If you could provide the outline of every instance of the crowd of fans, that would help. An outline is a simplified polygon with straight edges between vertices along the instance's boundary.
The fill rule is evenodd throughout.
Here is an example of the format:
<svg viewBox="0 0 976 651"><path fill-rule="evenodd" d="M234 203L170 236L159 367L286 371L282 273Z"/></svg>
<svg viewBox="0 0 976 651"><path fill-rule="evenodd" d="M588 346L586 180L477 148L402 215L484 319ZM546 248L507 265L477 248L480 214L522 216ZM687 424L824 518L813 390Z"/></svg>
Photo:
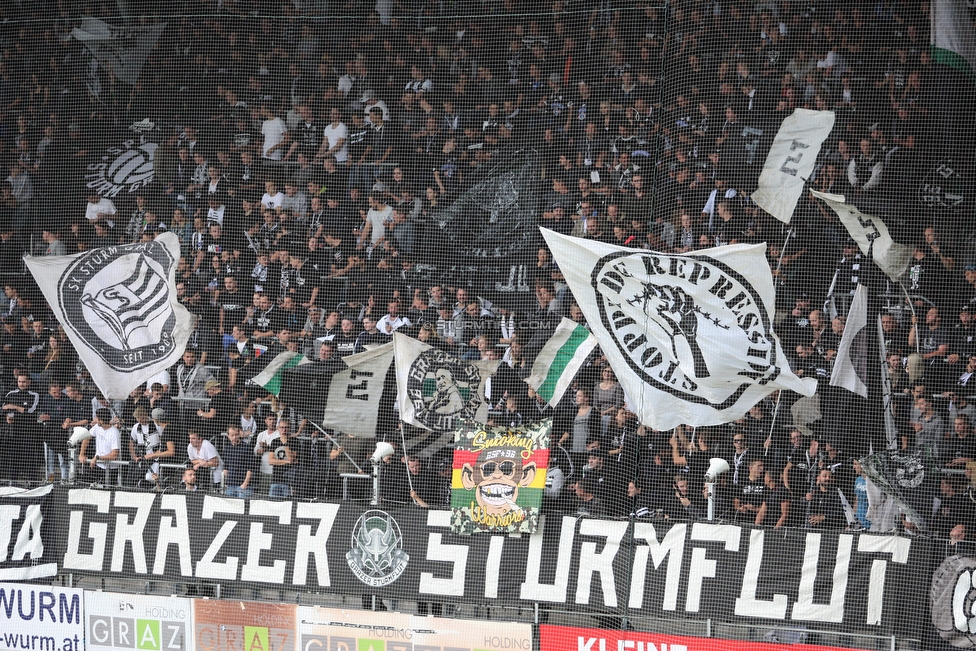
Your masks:
<svg viewBox="0 0 976 651"><path fill-rule="evenodd" d="M129 460L123 482L157 482L169 463L187 463L184 485L220 483L229 495L340 496L339 474L353 472L372 451L372 442L337 432L328 439L296 408L249 383L256 357L293 349L334 371L342 358L403 332L468 359L502 359L492 385L492 423L514 425L551 416L562 454L555 454L546 508L619 516L698 518L704 513L701 481L710 456L725 457L733 469L716 492L721 516L768 526L869 527L865 483L854 457L866 452L873 435L843 428L844 412L827 383L854 290L864 280L866 261L828 207L804 196L789 228L768 216L749 200L778 124L796 108L834 110L838 119L809 187L846 196L865 211L896 219L916 248L903 297L891 299L884 320L898 446L931 445L943 466L963 471L975 458L966 386L976 367L973 316L976 265L967 264L955 220L904 199L906 183L937 155L935 67L929 54L926 3L678 0L665 11L648 2L440 3L392 2L350 3L335 20L320 14L316 3L255 3L223 0L170 19L134 86L118 81L111 70L90 65L83 46L67 36L73 24L38 2L34 17L9 15L0 28L0 153L8 171L0 211L0 268L5 280L0 345L7 419L4 460L11 478L60 476L65 433L84 425L96 434L79 459L99 473ZM683 253L736 242L766 242L777 289L778 331L796 373L821 381L815 399L771 398L729 426L662 433L638 426L605 359L597 351L560 405L548 408L523 381L549 328L562 316L585 322L542 241L531 250L529 306L496 301L473 280L444 282L428 270L451 262L435 216L466 192L483 167L527 147L538 157L537 224L563 233L628 246ZM199 319L182 362L114 406L101 397L18 260L21 253L61 255L175 232L183 250L176 277L180 299ZM446 456L418 459L399 452L383 486L388 498L444 508L450 501L450 462ZM119 136L154 147L154 181L132 192L106 192L98 161ZM946 478L932 519L939 534L958 535L973 518L971 491L962 473ZM377 434L397 444L401 425L391 413ZM41 440L51 449L41 469Z"/></svg>

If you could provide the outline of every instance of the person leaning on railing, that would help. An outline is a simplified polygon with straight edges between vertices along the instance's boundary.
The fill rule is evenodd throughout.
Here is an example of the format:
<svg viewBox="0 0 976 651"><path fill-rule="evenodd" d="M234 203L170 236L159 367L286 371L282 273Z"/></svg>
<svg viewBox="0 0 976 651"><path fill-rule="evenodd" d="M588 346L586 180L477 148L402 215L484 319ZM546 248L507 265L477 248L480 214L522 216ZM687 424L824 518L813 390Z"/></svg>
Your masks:
<svg viewBox="0 0 976 651"><path fill-rule="evenodd" d="M88 466L84 468L86 479L93 482L103 482L107 485L117 485L118 469L113 462L119 460L120 436L119 430L112 424L112 412L106 408L99 408L94 413L90 430L92 436L82 441L78 459L80 463ZM89 456L92 447L94 447L94 454Z"/></svg>

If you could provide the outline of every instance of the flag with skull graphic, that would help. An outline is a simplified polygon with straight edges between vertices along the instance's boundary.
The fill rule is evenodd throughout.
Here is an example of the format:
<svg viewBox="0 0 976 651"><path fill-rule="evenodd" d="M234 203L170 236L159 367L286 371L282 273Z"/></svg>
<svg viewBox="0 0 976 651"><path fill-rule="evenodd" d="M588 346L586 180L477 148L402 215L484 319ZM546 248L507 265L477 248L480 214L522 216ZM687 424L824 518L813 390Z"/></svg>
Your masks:
<svg viewBox="0 0 976 651"><path fill-rule="evenodd" d="M773 328L774 290L764 245L730 245L680 255L633 249L565 236L542 228L546 242L588 324L616 374L630 405L634 405L641 423L659 430L672 429L678 425L705 426L731 422L741 417L762 398L775 390L788 389L809 397L816 391L816 380L798 378L792 371Z"/></svg>

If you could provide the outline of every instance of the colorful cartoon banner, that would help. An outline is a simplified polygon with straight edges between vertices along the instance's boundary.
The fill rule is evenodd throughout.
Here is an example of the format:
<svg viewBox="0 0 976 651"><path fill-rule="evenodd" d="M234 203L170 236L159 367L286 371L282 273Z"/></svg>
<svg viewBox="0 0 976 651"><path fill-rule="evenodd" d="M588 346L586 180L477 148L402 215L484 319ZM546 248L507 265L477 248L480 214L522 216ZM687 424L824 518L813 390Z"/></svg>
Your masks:
<svg viewBox="0 0 976 651"><path fill-rule="evenodd" d="M536 533L546 478L552 421L550 419L515 428L505 427L486 427L478 423L464 421L456 433L452 480L452 531L457 534L469 534L479 532L504 533Z"/></svg>

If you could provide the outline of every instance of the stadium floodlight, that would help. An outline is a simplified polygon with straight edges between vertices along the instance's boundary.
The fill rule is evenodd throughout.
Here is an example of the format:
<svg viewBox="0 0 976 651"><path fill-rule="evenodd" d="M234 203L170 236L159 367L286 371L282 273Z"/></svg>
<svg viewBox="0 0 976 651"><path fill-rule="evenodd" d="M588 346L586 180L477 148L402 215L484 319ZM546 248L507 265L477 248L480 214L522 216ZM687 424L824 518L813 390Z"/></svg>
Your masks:
<svg viewBox="0 0 976 651"><path fill-rule="evenodd" d="M89 429L81 426L75 426L71 436L66 443L70 447L76 447L80 445L82 441L91 438L92 435Z"/></svg>
<svg viewBox="0 0 976 651"><path fill-rule="evenodd" d="M710 521L714 519L714 486L719 476L731 470L729 464L724 458L715 457L710 459L709 467L705 474L705 486L707 493L707 519Z"/></svg>
<svg viewBox="0 0 976 651"><path fill-rule="evenodd" d="M390 443L384 442L377 442L375 450L369 459L372 464L373 495L372 496L371 505L375 506L379 504L379 468L385 458L393 455L395 451L394 447Z"/></svg>
<svg viewBox="0 0 976 651"><path fill-rule="evenodd" d="M383 458L393 455L395 451L393 446L386 442L377 442L375 451L370 458L370 460L373 464L377 464L381 463Z"/></svg>

